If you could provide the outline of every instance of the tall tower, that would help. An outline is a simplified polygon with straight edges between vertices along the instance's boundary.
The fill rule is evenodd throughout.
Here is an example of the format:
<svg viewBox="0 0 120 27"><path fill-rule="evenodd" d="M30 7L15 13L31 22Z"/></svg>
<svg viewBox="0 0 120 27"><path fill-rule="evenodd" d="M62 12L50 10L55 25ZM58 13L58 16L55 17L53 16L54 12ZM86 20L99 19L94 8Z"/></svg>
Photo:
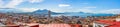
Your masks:
<svg viewBox="0 0 120 27"><path fill-rule="evenodd" d="M51 11L49 9L48 13L48 17L51 18Z"/></svg>

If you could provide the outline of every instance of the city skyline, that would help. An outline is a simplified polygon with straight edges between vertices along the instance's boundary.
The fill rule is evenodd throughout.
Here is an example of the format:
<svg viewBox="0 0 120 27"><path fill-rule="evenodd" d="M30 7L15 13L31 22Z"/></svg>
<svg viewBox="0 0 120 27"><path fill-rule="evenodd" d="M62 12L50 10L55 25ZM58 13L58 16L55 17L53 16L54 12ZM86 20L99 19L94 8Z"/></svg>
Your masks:
<svg viewBox="0 0 120 27"><path fill-rule="evenodd" d="M0 0L0 27L120 27L120 0Z"/></svg>
<svg viewBox="0 0 120 27"><path fill-rule="evenodd" d="M17 11L22 11L22 12L32 12L37 10L40 9L40 10L47 9L47 10L50 10L54 12L87 12L87 13L112 13L112 14L120 14L120 11L119 11L120 10L120 3L119 2L120 0L0 0L0 7L1 8L0 11L6 11L7 10L7 11L14 11L17 12ZM11 8L11 9L3 9L3 8ZM16 10L16 11L15 11Z"/></svg>

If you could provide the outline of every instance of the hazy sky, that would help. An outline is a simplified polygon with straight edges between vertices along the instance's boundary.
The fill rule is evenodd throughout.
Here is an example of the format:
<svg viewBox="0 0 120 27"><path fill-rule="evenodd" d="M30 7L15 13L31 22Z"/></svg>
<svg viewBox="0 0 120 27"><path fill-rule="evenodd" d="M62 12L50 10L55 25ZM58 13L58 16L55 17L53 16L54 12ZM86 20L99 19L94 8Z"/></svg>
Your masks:
<svg viewBox="0 0 120 27"><path fill-rule="evenodd" d="M46 9L56 12L81 12L79 11L83 12L96 13L111 13L116 14L120 13L119 9L120 11L120 0L0 0L0 9L1 7L0 11L10 10L11 11L17 10L25 12L31 12L39 9L43 10L41 9ZM4 8L16 8L14 9L2 9Z"/></svg>

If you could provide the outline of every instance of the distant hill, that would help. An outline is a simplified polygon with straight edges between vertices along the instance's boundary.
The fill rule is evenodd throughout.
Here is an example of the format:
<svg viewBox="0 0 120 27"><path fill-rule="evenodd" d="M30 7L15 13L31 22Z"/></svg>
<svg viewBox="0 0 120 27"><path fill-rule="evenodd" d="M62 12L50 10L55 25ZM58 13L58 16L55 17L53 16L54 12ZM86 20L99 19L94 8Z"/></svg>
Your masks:
<svg viewBox="0 0 120 27"><path fill-rule="evenodd" d="M45 9L43 10L37 10L31 13L36 14L48 14L48 10L49 12L50 10ZM58 14L62 14L64 13L60 13L52 12L51 10L51 14L55 15Z"/></svg>

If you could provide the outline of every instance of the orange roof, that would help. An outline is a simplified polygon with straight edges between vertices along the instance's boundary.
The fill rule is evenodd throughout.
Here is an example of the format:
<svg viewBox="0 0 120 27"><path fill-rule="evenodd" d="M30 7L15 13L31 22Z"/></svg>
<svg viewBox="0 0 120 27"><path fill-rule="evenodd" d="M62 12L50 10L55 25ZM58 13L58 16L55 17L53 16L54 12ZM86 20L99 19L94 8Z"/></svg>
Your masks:
<svg viewBox="0 0 120 27"><path fill-rule="evenodd" d="M39 27L81 27L81 25L77 24L39 24Z"/></svg>
<svg viewBox="0 0 120 27"><path fill-rule="evenodd" d="M99 23L111 25L114 24L115 21L103 20L97 20L99 21L95 21Z"/></svg>
<svg viewBox="0 0 120 27"><path fill-rule="evenodd" d="M113 21L105 20L100 20L96 21L96 22L109 25L110 26L105 26L108 27L120 27L120 22Z"/></svg>
<svg viewBox="0 0 120 27"><path fill-rule="evenodd" d="M110 25L108 26L104 26L107 27L120 27L120 25Z"/></svg>
<svg viewBox="0 0 120 27"><path fill-rule="evenodd" d="M37 23L29 23L26 25L31 26L40 25Z"/></svg>
<svg viewBox="0 0 120 27"><path fill-rule="evenodd" d="M68 24L46 24L44 25L38 27L72 27Z"/></svg>
<svg viewBox="0 0 120 27"><path fill-rule="evenodd" d="M82 25L78 24L69 24L73 27L82 27Z"/></svg>

